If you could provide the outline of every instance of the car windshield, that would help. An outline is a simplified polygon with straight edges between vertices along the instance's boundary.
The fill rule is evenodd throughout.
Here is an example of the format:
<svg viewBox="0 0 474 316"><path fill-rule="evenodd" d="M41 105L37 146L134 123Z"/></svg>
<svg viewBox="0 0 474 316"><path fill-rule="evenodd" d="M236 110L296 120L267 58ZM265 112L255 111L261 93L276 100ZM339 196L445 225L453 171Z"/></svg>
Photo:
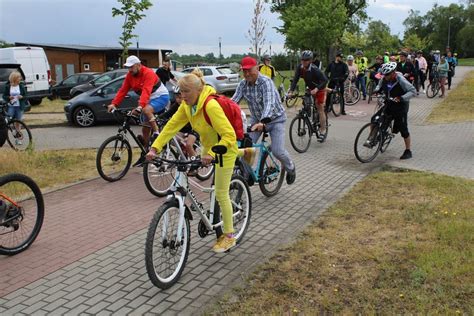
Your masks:
<svg viewBox="0 0 474 316"><path fill-rule="evenodd" d="M232 69L228 68L224 67L226 68L217 68L217 71L221 74L235 74L235 73Z"/></svg>
<svg viewBox="0 0 474 316"><path fill-rule="evenodd" d="M94 83L97 84L104 84L112 80L112 78L109 74L105 74L101 76L100 76L95 79L94 78Z"/></svg>

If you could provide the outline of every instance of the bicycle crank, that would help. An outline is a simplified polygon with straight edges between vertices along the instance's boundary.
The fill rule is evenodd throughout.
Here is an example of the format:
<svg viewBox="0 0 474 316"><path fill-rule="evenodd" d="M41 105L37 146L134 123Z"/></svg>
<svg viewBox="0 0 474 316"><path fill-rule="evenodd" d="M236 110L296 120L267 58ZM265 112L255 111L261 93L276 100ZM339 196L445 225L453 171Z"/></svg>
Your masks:
<svg viewBox="0 0 474 316"><path fill-rule="evenodd" d="M201 238L205 238L209 233L210 232L204 223L202 219L201 219L198 224L198 233Z"/></svg>

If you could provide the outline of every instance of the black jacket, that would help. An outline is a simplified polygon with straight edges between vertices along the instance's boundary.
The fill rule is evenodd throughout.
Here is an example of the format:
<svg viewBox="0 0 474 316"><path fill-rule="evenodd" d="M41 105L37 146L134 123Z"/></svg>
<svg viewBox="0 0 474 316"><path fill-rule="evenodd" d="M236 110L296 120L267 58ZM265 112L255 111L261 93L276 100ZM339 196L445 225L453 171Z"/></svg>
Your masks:
<svg viewBox="0 0 474 316"><path fill-rule="evenodd" d="M310 89L318 88L319 91L325 88L328 82L327 78L321 70L311 63L308 68L309 69L305 69L301 63L296 69L293 81L291 85L291 89L293 92L301 76L305 81L306 86Z"/></svg>
<svg viewBox="0 0 474 316"><path fill-rule="evenodd" d="M336 63L335 61L332 61L326 70L326 76L332 81L338 80L339 81L345 81L349 75L349 70L347 64L343 62Z"/></svg>

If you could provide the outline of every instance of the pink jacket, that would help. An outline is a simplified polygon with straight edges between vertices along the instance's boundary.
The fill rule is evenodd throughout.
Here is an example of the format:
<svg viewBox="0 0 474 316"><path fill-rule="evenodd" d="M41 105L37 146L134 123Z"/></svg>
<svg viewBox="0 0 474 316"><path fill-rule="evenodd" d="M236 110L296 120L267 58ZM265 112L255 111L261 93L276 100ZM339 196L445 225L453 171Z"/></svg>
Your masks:
<svg viewBox="0 0 474 316"><path fill-rule="evenodd" d="M418 60L419 69L424 73L426 73L427 69L427 63L426 59L422 56L420 58L416 58L417 62Z"/></svg>

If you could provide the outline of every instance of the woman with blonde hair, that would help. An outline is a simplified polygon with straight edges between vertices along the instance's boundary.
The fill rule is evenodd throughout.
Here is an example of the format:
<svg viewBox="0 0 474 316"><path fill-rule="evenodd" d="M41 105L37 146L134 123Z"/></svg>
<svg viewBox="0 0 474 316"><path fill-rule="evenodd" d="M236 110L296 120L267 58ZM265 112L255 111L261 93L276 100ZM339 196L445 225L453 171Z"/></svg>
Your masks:
<svg viewBox="0 0 474 316"><path fill-rule="evenodd" d="M13 71L9 77L9 81L5 86L3 93L3 97L4 101L8 103L7 114L10 117L18 120L22 120L24 110L27 104L25 84L22 81L22 77L19 71ZM15 137L15 141L17 145L21 145L22 136L19 124L15 124L16 133Z"/></svg>
<svg viewBox="0 0 474 316"><path fill-rule="evenodd" d="M205 111L210 120L211 124L206 121L203 108L208 97L216 93L215 89L205 84L202 72L196 68L192 73L181 78L178 83L182 99L183 100L177 111L166 125L152 145L146 159L151 159L159 153L162 149L181 128L190 123L193 130L199 134L203 148L201 160L204 165L211 163L215 155L210 148L216 145L224 145L228 150L223 156L223 166L216 164L215 175L215 186L216 198L222 211L223 223L223 233L212 249L218 253L224 252L235 246L236 242L233 233L233 212L229 192L229 188L235 162L238 152L236 134L219 103L211 98L206 105Z"/></svg>
<svg viewBox="0 0 474 316"><path fill-rule="evenodd" d="M449 65L444 55L440 57L440 62L437 67L438 72L440 81L440 85L442 94L438 97L443 98L445 95L445 88L446 82L448 75L449 69Z"/></svg>

